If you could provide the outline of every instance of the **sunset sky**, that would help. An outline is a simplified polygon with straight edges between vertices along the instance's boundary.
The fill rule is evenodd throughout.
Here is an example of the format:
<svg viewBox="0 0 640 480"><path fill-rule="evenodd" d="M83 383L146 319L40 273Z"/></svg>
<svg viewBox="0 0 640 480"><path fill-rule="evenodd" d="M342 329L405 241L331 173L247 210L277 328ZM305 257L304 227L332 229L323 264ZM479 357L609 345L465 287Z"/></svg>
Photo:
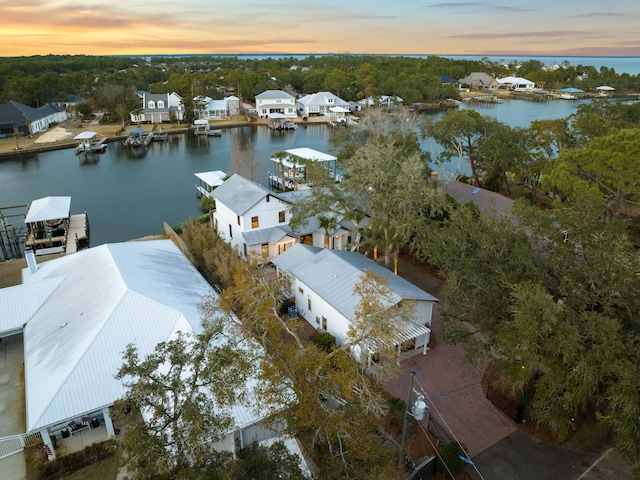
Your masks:
<svg viewBox="0 0 640 480"><path fill-rule="evenodd" d="M311 53L447 54L640 56L640 0L509 0L483 1L377 0L140 0L122 1L86 0L0 0L0 56L16 56L56 54L118 55L173 54Z"/></svg>

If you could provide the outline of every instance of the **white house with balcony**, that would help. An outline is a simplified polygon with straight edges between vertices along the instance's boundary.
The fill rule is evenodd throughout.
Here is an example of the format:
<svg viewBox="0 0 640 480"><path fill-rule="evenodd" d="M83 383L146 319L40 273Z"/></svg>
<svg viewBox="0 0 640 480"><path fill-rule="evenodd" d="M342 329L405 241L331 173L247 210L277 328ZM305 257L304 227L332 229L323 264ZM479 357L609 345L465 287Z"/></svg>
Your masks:
<svg viewBox="0 0 640 480"><path fill-rule="evenodd" d="M283 115L283 118L297 118L295 97L281 90L268 90L259 94L255 97L256 103L256 112L260 118L268 118L270 114L279 114Z"/></svg>
<svg viewBox="0 0 640 480"><path fill-rule="evenodd" d="M291 279L291 295L295 300L297 312L313 327L331 333L341 345L346 343L349 328L356 320L356 308L360 301L354 289L361 280L365 271L369 270L385 278L392 293L392 300L388 308L393 308L402 302L410 304L413 308L413 320L396 324L397 332L394 341L399 355L403 352L418 352L426 354L430 335L430 329L434 304L438 299L360 253L326 249L297 244L272 261L279 271Z"/></svg>
<svg viewBox="0 0 640 480"><path fill-rule="evenodd" d="M374 95L366 98L362 99L357 102L359 104L364 108L371 107L377 107L389 109L394 108L398 108L403 106L403 98L393 95Z"/></svg>
<svg viewBox="0 0 640 480"><path fill-rule="evenodd" d="M333 107L341 107L349 111L349 103L343 100L332 93L328 92L317 92L319 93L309 94L299 99L296 103L296 105L299 115L303 117L308 117L314 115L329 115Z"/></svg>
<svg viewBox="0 0 640 480"><path fill-rule="evenodd" d="M179 122L184 120L184 107L181 96L174 92L173 93L153 94L143 91L137 93L141 103L141 109L131 112L130 117L132 123L149 123L153 124L160 123L169 122L174 119Z"/></svg>

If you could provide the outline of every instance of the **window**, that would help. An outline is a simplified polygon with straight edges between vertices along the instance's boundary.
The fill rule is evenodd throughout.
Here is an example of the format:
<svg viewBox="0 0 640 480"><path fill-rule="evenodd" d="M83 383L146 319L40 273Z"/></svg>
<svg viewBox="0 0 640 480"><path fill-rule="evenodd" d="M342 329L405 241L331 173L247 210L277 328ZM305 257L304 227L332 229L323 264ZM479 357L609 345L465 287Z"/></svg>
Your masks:
<svg viewBox="0 0 640 480"><path fill-rule="evenodd" d="M311 298L309 295L308 300L308 310L311 311L311 306L312 306L311 302Z"/></svg>
<svg viewBox="0 0 640 480"><path fill-rule="evenodd" d="M300 239L300 243L304 244L305 245L313 245L313 238L312 234L308 234L310 235L301 235Z"/></svg>
<svg viewBox="0 0 640 480"><path fill-rule="evenodd" d="M241 223L241 219L239 215L237 217L237 223L240 227Z"/></svg>
<svg viewBox="0 0 640 480"><path fill-rule="evenodd" d="M258 216L255 216L251 217L251 224L252 228L257 228L259 227L259 223Z"/></svg>
<svg viewBox="0 0 640 480"><path fill-rule="evenodd" d="M151 109L155 109L155 102L153 101L149 101L148 104L148 108Z"/></svg>
<svg viewBox="0 0 640 480"><path fill-rule="evenodd" d="M322 316L322 328L323 330L327 330L327 321L326 317Z"/></svg>
<svg viewBox="0 0 640 480"><path fill-rule="evenodd" d="M266 203L269 203L270 199L270 195L267 195L266 198Z"/></svg>
<svg viewBox="0 0 640 480"><path fill-rule="evenodd" d="M300 287L299 286L298 290L301 295L305 294L304 293L304 290Z"/></svg>
<svg viewBox="0 0 640 480"><path fill-rule="evenodd" d="M163 101L158 101L157 104L157 108L164 108L165 106Z"/></svg>
<svg viewBox="0 0 640 480"><path fill-rule="evenodd" d="M233 238L232 230L232 226L233 225L229 224L229 237L232 238Z"/></svg>
<svg viewBox="0 0 640 480"><path fill-rule="evenodd" d="M278 219L279 223L284 223L285 221L285 211L281 211L279 212L278 213Z"/></svg>
<svg viewBox="0 0 640 480"><path fill-rule="evenodd" d="M264 259L268 258L269 254L269 248L268 243L266 243L261 245L261 254L263 259Z"/></svg>

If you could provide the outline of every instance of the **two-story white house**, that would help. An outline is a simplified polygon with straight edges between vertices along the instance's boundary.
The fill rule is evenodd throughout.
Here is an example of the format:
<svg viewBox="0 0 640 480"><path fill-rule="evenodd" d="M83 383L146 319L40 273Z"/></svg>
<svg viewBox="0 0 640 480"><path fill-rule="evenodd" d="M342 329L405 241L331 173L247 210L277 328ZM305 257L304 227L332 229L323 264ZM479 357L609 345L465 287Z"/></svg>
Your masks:
<svg viewBox="0 0 640 480"><path fill-rule="evenodd" d="M232 96L226 97L221 100L214 100L207 96L208 97L194 97L194 103L196 106L196 112L197 118L207 120L226 119L234 115L238 115L240 112L240 101L238 97Z"/></svg>
<svg viewBox="0 0 640 480"><path fill-rule="evenodd" d="M281 90L268 90L259 94L255 97L256 103L256 112L260 118L268 118L270 114L280 114L284 116L283 118L297 118L295 97Z"/></svg>
<svg viewBox="0 0 640 480"><path fill-rule="evenodd" d="M360 104L364 108L373 106L378 107L390 109L393 108L398 108L403 106L403 98L393 95L392 96L386 95L373 95L361 100L356 103Z"/></svg>
<svg viewBox="0 0 640 480"><path fill-rule="evenodd" d="M141 103L141 109L130 113L131 123L158 123L169 122L174 118L178 121L184 121L184 107L181 96L174 92L173 93L153 94L144 91L138 92Z"/></svg>
<svg viewBox="0 0 640 480"><path fill-rule="evenodd" d="M265 259L274 257L283 252L295 243L295 238L288 225L290 217L287 203L279 198L267 188L235 173L213 192L217 207L213 213L214 226L219 235L233 247L244 258L255 255Z"/></svg>
<svg viewBox="0 0 640 480"><path fill-rule="evenodd" d="M328 115L333 107L341 107L349 111L349 103L329 92L319 92L314 94L309 94L299 99L296 103L296 105L299 115L303 117L308 117L314 115Z"/></svg>
<svg viewBox="0 0 640 480"><path fill-rule="evenodd" d="M279 271L291 279L291 295L295 300L297 312L313 327L331 333L342 346L346 342L349 326L356 321L355 310L361 299L354 292L355 286L362 280L363 272L369 270L387 279L389 288L393 293L393 299L390 308L403 302L413 305L413 320L396 325L398 333L394 339L398 353L419 350L426 355L429 340L433 306L438 299L360 253L337 250L322 249L301 244L297 244L272 261Z"/></svg>

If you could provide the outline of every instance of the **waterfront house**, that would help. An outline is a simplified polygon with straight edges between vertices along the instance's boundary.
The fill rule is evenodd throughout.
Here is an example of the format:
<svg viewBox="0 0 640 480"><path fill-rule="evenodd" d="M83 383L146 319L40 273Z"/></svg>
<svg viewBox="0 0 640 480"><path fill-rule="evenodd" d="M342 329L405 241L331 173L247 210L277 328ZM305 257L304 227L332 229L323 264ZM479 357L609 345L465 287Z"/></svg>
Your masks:
<svg viewBox="0 0 640 480"><path fill-rule="evenodd" d="M333 107L342 107L348 110L349 108L349 104L332 93L328 92L320 92L313 94L309 94L297 100L296 105L299 115L303 117L308 117L314 115L328 115Z"/></svg>
<svg viewBox="0 0 640 480"><path fill-rule="evenodd" d="M65 108L54 104L48 104L38 108L33 108L15 101L12 100L0 105L0 138L11 138L15 132L26 137L46 130L51 126L67 120L67 113Z"/></svg>
<svg viewBox="0 0 640 480"><path fill-rule="evenodd" d="M520 77L509 76L504 78L498 79L496 81L499 88L508 89L519 92L532 92L535 88L535 83L524 78Z"/></svg>
<svg viewBox="0 0 640 480"><path fill-rule="evenodd" d="M170 239L107 244L37 265L34 257L28 258L29 268L23 272L23 285L0 289L0 338L23 333L26 432L39 433L51 453L50 458L55 458L56 446L62 447L89 432L94 442L117 434L110 412L115 401L124 396L126 389L114 376L123 364L123 353L131 342L135 345L142 359L153 351L157 344L175 338L178 333L202 332L200 305L205 297L218 295ZM230 409L234 424L215 447L233 452L279 434L262 425L267 413L253 392L255 377L250 377L243 389L249 402L237 404ZM247 348L254 352L261 347L246 338L235 347Z"/></svg>
<svg viewBox="0 0 640 480"><path fill-rule="evenodd" d="M240 101L238 97L232 96L226 97L221 100L214 100L207 96L208 97L195 97L194 100L195 105L197 105L196 112L198 119L212 120L221 119L226 119L233 115L238 115L240 111Z"/></svg>
<svg viewBox="0 0 640 480"><path fill-rule="evenodd" d="M424 291L358 252L325 249L297 244L272 261L279 271L291 279L290 295L295 300L296 312L315 328L331 333L340 345L346 342L349 327L357 320L355 311L360 299L354 292L355 286L360 282L364 272L369 270L383 277L392 293L391 308L403 302L413 306L413 320L396 325L398 332L397 337L393 339L399 354L405 351L426 353L430 335L430 329L434 302L439 301L435 297ZM376 352L370 351L368 356Z"/></svg>
<svg viewBox="0 0 640 480"><path fill-rule="evenodd" d="M295 236L288 226L290 215L287 204L267 188L240 175L234 174L221 185L216 188L212 194L215 199L216 208L213 214L214 227L220 236L234 248L241 257L245 258L254 255L264 259L273 258L284 251L295 243Z"/></svg>
<svg viewBox="0 0 640 480"><path fill-rule="evenodd" d="M137 92L141 103L141 109L131 112L130 117L132 123L149 123L153 124L158 123L170 122L174 120L179 122L184 120L184 106L182 102L182 97L176 93L153 94L143 91Z"/></svg>
<svg viewBox="0 0 640 480"><path fill-rule="evenodd" d="M255 96L256 104L256 111L260 118L268 118L269 114L274 114L274 113L283 115L283 118L297 118L295 97L281 90L267 90Z"/></svg>
<svg viewBox="0 0 640 480"><path fill-rule="evenodd" d="M508 215L511 211L513 200L498 193L455 180L444 182L443 191L455 199L458 203L463 204L470 202L477 206L484 214L492 217L499 218L504 215Z"/></svg>
<svg viewBox="0 0 640 480"><path fill-rule="evenodd" d="M394 96L386 95L374 95L358 101L359 104L365 108L373 106L378 107L389 109L402 107L403 103L403 99L400 97L393 95Z"/></svg>
<svg viewBox="0 0 640 480"><path fill-rule="evenodd" d="M474 72L469 75L457 81L461 87L473 88L482 90L483 89L488 89L497 88L498 85L494 77L486 73L482 72Z"/></svg>

